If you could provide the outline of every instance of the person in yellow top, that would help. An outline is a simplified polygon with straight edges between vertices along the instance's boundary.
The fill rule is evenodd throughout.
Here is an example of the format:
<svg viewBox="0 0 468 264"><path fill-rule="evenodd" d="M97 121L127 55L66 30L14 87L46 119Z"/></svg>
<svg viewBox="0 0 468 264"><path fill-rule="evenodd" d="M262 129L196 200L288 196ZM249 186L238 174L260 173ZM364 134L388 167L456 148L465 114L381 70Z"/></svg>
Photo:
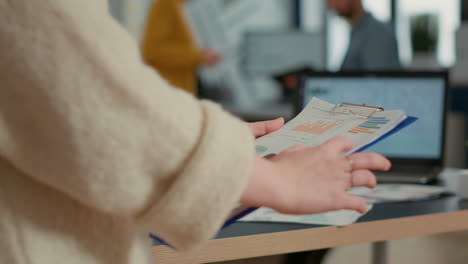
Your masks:
<svg viewBox="0 0 468 264"><path fill-rule="evenodd" d="M173 85L189 92L193 94L197 94L196 81L196 71L199 66L204 64L210 66L217 64L220 60L220 56L216 51L209 49L199 49L196 45L189 27L183 13L183 5L186 0L155 0L148 15L146 30L143 41L142 50L143 58L147 64L151 66Z"/></svg>

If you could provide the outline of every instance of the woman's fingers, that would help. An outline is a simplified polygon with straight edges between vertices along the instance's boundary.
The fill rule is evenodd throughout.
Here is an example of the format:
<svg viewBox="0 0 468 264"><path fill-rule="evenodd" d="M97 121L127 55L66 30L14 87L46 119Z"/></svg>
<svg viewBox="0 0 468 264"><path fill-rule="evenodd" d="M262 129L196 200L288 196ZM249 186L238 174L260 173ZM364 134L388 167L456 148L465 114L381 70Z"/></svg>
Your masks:
<svg viewBox="0 0 468 264"><path fill-rule="evenodd" d="M364 169L360 169L362 170L354 170L351 174L351 187L364 187L375 188L377 181L375 176L371 171Z"/></svg>
<svg viewBox="0 0 468 264"><path fill-rule="evenodd" d="M366 169L373 170L377 170L386 171L390 169L391 168L391 164L389 160L383 156L379 154L370 152L360 152L362 153L357 153L349 155L347 158L348 160L352 160L352 165L354 170Z"/></svg>
<svg viewBox="0 0 468 264"><path fill-rule="evenodd" d="M345 193L341 198L341 202L337 202L337 204L340 209L353 210L354 210L362 214L366 213L368 209L368 205L366 201L363 198L353 195Z"/></svg>
<svg viewBox="0 0 468 264"><path fill-rule="evenodd" d="M326 150L329 153L333 155L339 156L344 153L348 152L354 148L354 146L351 140L343 136L339 136L331 139L327 141L321 145L322 150Z"/></svg>
<svg viewBox="0 0 468 264"><path fill-rule="evenodd" d="M364 214L369 206L363 198L346 193L349 188L361 186L372 188L376 186L376 177L370 170L388 170L391 166L390 161L381 155L374 153L359 153L348 155L343 159L343 154L348 152L354 148L352 142L344 137L336 137L316 147L294 146L280 153L269 161L276 169L273 177L280 184L273 184L280 187L279 202L275 202L276 198L266 206L292 214L303 214L318 213L335 210L345 209L354 210Z"/></svg>

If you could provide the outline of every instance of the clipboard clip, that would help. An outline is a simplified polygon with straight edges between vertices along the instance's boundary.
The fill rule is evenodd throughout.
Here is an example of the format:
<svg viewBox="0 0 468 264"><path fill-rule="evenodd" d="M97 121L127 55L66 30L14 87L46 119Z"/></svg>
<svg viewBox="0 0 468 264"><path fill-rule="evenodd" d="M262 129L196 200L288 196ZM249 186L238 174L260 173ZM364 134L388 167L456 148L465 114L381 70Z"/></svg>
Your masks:
<svg viewBox="0 0 468 264"><path fill-rule="evenodd" d="M385 109L381 107L371 106L364 104L341 103L340 103L335 106L334 111L336 113L346 114L350 114L363 119L368 119L372 117L376 112L381 112Z"/></svg>

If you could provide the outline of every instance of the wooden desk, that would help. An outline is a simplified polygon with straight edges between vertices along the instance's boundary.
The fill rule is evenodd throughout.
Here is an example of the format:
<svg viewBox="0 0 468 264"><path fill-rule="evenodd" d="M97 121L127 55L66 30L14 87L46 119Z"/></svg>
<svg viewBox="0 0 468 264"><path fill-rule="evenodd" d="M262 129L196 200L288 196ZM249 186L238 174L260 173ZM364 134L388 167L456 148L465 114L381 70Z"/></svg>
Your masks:
<svg viewBox="0 0 468 264"><path fill-rule="evenodd" d="M217 238L210 241L199 250L189 253L181 254L163 246L154 246L153 253L157 263L166 264L205 263L297 252L316 249L397 239L408 237L428 235L468 230L468 201L459 199L455 197L446 197L435 200L419 202L386 204L376 205L374 209L362 218L355 224L343 227L328 227L309 225L273 223L236 223L220 232Z"/></svg>

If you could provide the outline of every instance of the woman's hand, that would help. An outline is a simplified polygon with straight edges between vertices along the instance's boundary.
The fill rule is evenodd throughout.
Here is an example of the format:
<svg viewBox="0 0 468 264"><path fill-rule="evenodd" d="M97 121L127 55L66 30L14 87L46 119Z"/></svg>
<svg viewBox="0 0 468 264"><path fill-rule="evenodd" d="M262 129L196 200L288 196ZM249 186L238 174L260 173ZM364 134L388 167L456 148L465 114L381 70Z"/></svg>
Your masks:
<svg viewBox="0 0 468 264"><path fill-rule="evenodd" d="M342 155L353 148L351 141L345 137L336 137L317 147L307 147L299 146L293 147L268 160L256 156L252 174L247 187L240 202L252 206L266 206L282 213L295 214L306 214L319 213L342 209L349 209L364 213L367 209L367 205L364 199L347 193L348 189L359 186L374 187L376 183L375 175L369 170L388 170L392 164L384 157L375 153L356 153L343 158Z"/></svg>

